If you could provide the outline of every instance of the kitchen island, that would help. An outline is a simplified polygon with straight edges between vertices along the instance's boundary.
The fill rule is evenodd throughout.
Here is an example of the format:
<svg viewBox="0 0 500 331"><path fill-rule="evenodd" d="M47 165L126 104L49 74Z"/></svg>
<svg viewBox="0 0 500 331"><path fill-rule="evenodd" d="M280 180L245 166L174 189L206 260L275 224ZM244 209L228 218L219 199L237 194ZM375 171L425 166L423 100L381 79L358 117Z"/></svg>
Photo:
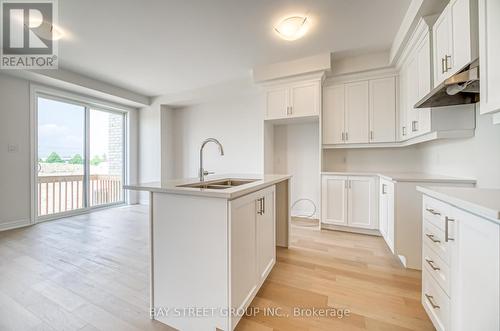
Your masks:
<svg viewBox="0 0 500 331"><path fill-rule="evenodd" d="M151 266L150 293L151 317L165 324L183 331L196 330L233 330L275 264L276 258L276 246L288 247L290 219L290 206L289 197L291 175L225 175L212 177L203 182L196 179L186 179L172 180L165 183L149 183L125 186L126 189L150 192L150 230Z"/></svg>

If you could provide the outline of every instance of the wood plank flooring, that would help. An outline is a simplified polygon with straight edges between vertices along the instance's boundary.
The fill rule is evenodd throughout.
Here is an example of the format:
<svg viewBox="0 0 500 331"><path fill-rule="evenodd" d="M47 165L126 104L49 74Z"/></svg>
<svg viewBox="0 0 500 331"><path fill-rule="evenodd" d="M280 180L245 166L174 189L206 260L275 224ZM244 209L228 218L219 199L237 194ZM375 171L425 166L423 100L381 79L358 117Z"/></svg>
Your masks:
<svg viewBox="0 0 500 331"><path fill-rule="evenodd" d="M174 330L148 318L148 271L149 265L147 208L143 206L130 206L111 209L45 223L32 227L0 233L0 330ZM237 329L241 331L280 330L286 331L347 330L429 330L433 329L420 304L420 272L402 269L379 238L338 232L318 231L298 221L292 232L293 245L290 249L279 249L277 264L252 304L255 307L279 307L282 314L289 313L290 317L270 316L261 312L253 316L244 316ZM291 316L293 307L320 308L334 307L350 309L350 315L343 318Z"/></svg>

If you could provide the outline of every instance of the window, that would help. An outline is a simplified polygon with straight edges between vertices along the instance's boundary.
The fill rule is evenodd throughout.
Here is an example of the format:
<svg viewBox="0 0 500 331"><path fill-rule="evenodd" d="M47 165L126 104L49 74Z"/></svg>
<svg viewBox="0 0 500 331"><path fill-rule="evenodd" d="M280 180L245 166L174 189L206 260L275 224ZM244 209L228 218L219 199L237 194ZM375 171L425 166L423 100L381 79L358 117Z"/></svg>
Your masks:
<svg viewBox="0 0 500 331"><path fill-rule="evenodd" d="M36 98L36 158L37 162L36 185L37 219L50 218L95 207L124 203L123 187L125 175L125 125L126 113L119 111L96 107L85 103L39 94Z"/></svg>

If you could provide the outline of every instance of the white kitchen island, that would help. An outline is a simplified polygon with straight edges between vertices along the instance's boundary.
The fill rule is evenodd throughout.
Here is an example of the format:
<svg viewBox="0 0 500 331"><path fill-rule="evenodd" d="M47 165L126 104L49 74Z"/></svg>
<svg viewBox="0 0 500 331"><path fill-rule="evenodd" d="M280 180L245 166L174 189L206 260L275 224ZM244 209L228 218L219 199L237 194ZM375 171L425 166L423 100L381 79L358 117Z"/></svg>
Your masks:
<svg viewBox="0 0 500 331"><path fill-rule="evenodd" d="M151 316L156 320L183 331L224 330L233 330L241 318L241 314L250 304L276 262L276 246L288 247L290 216L289 188L291 175L227 175L208 178L202 188L191 186L199 186L196 179L182 179L169 181L165 183L150 183L124 186L128 190L150 191L151 263ZM228 188L216 185L222 181L228 184Z"/></svg>

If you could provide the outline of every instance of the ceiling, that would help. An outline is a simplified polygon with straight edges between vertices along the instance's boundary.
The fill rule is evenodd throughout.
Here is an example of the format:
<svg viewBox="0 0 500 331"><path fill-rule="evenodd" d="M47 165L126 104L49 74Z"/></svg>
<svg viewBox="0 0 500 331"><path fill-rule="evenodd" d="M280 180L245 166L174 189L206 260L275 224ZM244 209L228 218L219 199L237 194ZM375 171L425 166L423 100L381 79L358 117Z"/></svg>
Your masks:
<svg viewBox="0 0 500 331"><path fill-rule="evenodd" d="M129 90L149 96L178 93L231 81L247 76L254 66L290 60L326 52L342 52L356 50L380 50L389 48L411 0L312 0L308 1L274 0L63 0L59 2L59 24L68 34L59 44L60 67L98 79ZM272 29L273 24L286 14L308 13L311 18L311 29L304 38L292 42L279 39Z"/></svg>

